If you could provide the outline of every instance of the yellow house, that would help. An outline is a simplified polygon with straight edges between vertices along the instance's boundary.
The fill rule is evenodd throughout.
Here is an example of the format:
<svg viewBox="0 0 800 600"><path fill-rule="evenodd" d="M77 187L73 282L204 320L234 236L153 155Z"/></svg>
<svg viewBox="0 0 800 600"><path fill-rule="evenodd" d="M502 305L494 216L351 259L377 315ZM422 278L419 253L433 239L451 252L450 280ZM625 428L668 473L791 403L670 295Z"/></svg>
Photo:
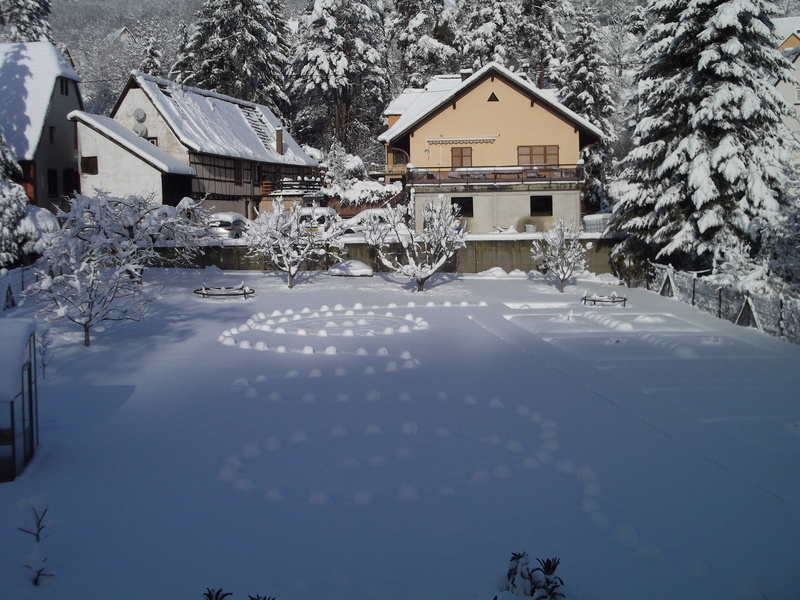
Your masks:
<svg viewBox="0 0 800 600"><path fill-rule="evenodd" d="M407 89L385 111L389 127L379 138L385 145L387 160L386 174L389 179L402 177L415 198L418 212L427 200L442 197L459 206L471 233L488 233L512 227L518 231L546 230L552 227L554 218L562 217L567 221L580 222L583 173L580 155L582 149L599 141L603 133L598 128L519 75L496 63L490 63L473 74L436 76L424 89Z"/></svg>

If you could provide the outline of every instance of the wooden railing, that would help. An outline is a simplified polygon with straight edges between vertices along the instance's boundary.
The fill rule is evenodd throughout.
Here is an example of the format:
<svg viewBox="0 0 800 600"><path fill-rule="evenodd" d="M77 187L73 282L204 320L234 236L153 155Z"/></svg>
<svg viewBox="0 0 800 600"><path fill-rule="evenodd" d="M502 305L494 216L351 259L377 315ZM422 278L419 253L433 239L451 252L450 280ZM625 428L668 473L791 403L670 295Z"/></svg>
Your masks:
<svg viewBox="0 0 800 600"><path fill-rule="evenodd" d="M309 191L318 191L321 187L321 180L317 177L310 177L286 178L278 181L262 180L261 185L261 194L265 196L274 192L294 190Z"/></svg>
<svg viewBox="0 0 800 600"><path fill-rule="evenodd" d="M431 185L438 186L459 184L474 185L486 185L524 183L576 182L584 180L583 164L547 164L545 165L508 165L456 167L412 168L408 170L408 183L415 185Z"/></svg>

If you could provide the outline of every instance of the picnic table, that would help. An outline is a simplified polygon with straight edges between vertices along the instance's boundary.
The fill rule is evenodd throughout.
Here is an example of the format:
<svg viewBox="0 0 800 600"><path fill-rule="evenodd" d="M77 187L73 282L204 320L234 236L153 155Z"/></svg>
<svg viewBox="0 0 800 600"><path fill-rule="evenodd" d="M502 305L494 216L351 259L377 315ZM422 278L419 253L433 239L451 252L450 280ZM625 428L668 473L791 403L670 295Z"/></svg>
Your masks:
<svg viewBox="0 0 800 600"><path fill-rule="evenodd" d="M247 286L243 282L237 286L208 286L204 285L200 288L194 290L194 293L204 298L209 297L230 297L241 296L245 298L255 294L254 290Z"/></svg>
<svg viewBox="0 0 800 600"><path fill-rule="evenodd" d="M599 295L593 294L583 296L582 301L584 305L590 305L594 306L606 304L612 304L610 305L620 304L624 307L626 306L627 298L623 296L618 296L614 294L610 295Z"/></svg>

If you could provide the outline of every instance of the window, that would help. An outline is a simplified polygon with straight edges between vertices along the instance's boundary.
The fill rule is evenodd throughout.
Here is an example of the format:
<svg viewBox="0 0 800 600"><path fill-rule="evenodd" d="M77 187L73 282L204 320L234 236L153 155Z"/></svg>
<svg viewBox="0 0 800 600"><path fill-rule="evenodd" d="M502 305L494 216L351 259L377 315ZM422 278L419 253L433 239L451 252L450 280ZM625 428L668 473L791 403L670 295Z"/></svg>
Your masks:
<svg viewBox="0 0 800 600"><path fill-rule="evenodd" d="M518 165L532 165L555 164L559 164L559 147L556 145L541 145L537 146L518 146Z"/></svg>
<svg viewBox="0 0 800 600"><path fill-rule="evenodd" d="M462 167L472 167L472 147L453 147L451 150L451 164L453 168Z"/></svg>
<svg viewBox="0 0 800 600"><path fill-rule="evenodd" d="M63 78L59 78L60 87L60 91L61 95L68 96L69 94L69 81Z"/></svg>
<svg viewBox="0 0 800 600"><path fill-rule="evenodd" d="M460 208L460 217L468 217L470 218L474 216L473 201L473 197L453 197L451 200L451 204Z"/></svg>
<svg viewBox="0 0 800 600"><path fill-rule="evenodd" d="M237 185L241 185L243 181L243 168L241 160L234 160L234 183Z"/></svg>
<svg viewBox="0 0 800 600"><path fill-rule="evenodd" d="M151 144L157 147L158 147L158 138L156 137L149 137L145 139Z"/></svg>
<svg viewBox="0 0 800 600"><path fill-rule="evenodd" d="M553 197L549 195L547 196L530 196L530 216L553 216Z"/></svg>
<svg viewBox="0 0 800 600"><path fill-rule="evenodd" d="M95 175L99 173L98 167L98 163L97 156L85 156L81 158L81 169L82 173L91 175Z"/></svg>
<svg viewBox="0 0 800 600"><path fill-rule="evenodd" d="M261 166L259 163L251 163L251 182L253 186L258 186L261 180L260 176Z"/></svg>
<svg viewBox="0 0 800 600"><path fill-rule="evenodd" d="M49 141L51 144L54 143L55 137L55 129L57 129L53 126L49 126Z"/></svg>
<svg viewBox="0 0 800 600"><path fill-rule="evenodd" d="M795 99L795 104L800 104L800 87L799 87L795 89L796 94Z"/></svg>
<svg viewBox="0 0 800 600"><path fill-rule="evenodd" d="M47 192L49 196L58 196L58 171L55 169L47 169Z"/></svg>

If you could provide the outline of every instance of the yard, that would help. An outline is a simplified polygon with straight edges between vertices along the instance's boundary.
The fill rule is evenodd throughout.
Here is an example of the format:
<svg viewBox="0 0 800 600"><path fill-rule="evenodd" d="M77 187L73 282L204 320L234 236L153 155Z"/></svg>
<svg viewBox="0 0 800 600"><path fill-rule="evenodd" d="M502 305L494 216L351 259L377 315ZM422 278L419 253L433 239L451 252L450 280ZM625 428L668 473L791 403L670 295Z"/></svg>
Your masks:
<svg viewBox="0 0 800 600"><path fill-rule="evenodd" d="M53 359L39 385L41 443L34 461L17 481L0 485L0 578L3 598L49 600L199 600L206 588L223 588L237 600L260 594L283 600L493 600L513 552L527 551L533 558L560 557L567 598L584 600L793 599L800 590L800 347L713 318L671 299L590 279L570 284L565 294L523 272L436 276L422 294L395 276L351 279L304 272L290 291L281 274L208 270L148 271L146 279L164 289L143 323L110 323L83 348L80 330L56 327ZM202 299L193 289L242 283L256 290L250 299ZM582 295L626 294L628 305L583 306ZM33 508L48 508L43 542L17 529L33 527ZM25 564L44 558L48 576L35 588ZM29 315L23 306L6 316Z"/></svg>

